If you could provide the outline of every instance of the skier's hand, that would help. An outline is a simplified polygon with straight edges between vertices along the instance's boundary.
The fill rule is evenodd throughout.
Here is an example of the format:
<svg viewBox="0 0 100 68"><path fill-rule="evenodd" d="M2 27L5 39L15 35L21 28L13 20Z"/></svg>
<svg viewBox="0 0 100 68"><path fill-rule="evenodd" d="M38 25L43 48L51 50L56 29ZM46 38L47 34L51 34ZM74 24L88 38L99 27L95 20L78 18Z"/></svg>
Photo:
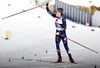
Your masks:
<svg viewBox="0 0 100 68"><path fill-rule="evenodd" d="M46 6L50 5L48 4L47 2Z"/></svg>

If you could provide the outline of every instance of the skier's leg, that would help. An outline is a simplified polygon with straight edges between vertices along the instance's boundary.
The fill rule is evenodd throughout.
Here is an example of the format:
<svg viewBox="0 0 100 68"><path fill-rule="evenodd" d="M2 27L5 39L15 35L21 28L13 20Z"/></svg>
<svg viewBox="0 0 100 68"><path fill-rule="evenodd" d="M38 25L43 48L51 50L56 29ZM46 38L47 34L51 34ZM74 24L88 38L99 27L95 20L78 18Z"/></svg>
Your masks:
<svg viewBox="0 0 100 68"><path fill-rule="evenodd" d="M73 63L74 63L74 61L70 52L67 41L67 37L65 33L62 37L62 40L65 48L68 54L70 62Z"/></svg>
<svg viewBox="0 0 100 68"><path fill-rule="evenodd" d="M56 61L61 62L62 62L62 59L60 49L60 44L59 46L61 39L59 35L56 35L55 41L56 43L56 47L58 56L58 60Z"/></svg>

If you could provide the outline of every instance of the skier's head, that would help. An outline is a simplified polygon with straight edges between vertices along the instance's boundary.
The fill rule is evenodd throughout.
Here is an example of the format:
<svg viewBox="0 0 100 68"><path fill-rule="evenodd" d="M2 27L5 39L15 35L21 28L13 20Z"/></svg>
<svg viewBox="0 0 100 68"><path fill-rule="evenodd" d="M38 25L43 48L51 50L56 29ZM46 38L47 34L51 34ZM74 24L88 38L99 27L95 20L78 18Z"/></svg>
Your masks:
<svg viewBox="0 0 100 68"><path fill-rule="evenodd" d="M62 8L58 8L56 11L56 15L57 17L61 17L62 15L63 9Z"/></svg>

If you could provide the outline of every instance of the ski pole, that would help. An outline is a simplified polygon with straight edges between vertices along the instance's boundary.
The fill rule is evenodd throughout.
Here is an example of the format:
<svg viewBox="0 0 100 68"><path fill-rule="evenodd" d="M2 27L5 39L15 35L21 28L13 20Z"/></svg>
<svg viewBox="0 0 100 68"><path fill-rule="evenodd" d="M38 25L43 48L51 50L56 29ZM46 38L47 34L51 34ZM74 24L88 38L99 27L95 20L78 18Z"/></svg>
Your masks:
<svg viewBox="0 0 100 68"><path fill-rule="evenodd" d="M99 53L85 46L84 45L77 42L71 39L67 38L69 40L85 48L97 54Z"/></svg>
<svg viewBox="0 0 100 68"><path fill-rule="evenodd" d="M16 15L23 13L27 11L32 10L39 7L46 5L47 4L43 4L43 5L38 6L30 9L19 12L8 16L1 19L5 19Z"/></svg>

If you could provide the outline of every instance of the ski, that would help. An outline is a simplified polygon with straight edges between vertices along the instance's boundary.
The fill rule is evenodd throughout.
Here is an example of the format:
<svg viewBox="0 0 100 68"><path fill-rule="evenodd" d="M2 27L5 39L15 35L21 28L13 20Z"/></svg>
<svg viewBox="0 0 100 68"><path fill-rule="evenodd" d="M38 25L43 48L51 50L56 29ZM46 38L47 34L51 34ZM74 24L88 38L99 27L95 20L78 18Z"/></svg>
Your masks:
<svg viewBox="0 0 100 68"><path fill-rule="evenodd" d="M57 63L68 63L66 62L50 62L50 64Z"/></svg>
<svg viewBox="0 0 100 68"><path fill-rule="evenodd" d="M50 64L57 63L68 63L66 62L50 62ZM79 64L75 62L74 62L73 64Z"/></svg>
<svg viewBox="0 0 100 68"><path fill-rule="evenodd" d="M79 63L74 62L74 64L78 64Z"/></svg>

